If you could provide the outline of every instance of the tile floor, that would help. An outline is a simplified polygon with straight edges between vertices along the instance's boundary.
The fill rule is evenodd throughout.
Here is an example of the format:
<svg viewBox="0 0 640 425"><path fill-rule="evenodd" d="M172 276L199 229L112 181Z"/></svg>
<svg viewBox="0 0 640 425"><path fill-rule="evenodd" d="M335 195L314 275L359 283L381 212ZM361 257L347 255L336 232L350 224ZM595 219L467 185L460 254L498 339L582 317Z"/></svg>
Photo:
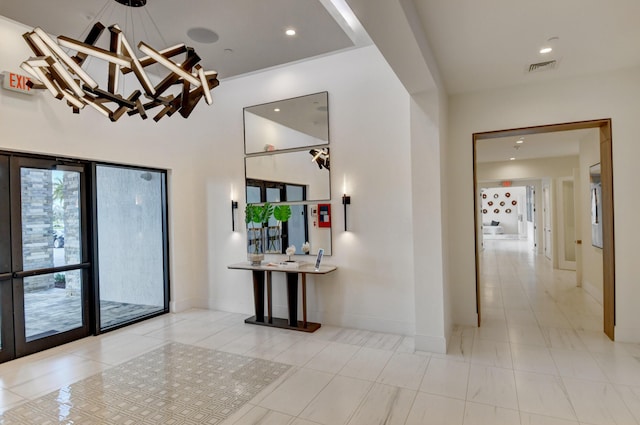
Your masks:
<svg viewBox="0 0 640 425"><path fill-rule="evenodd" d="M0 408L4 410L23 404L72 383L114 367L172 342L222 351L292 365L286 373L224 421L223 425L374 425L449 425L577 425L640 424L640 345L610 342L600 330L602 319L601 306L590 296L574 286L574 273L550 269L547 262L529 252L523 242L515 240L487 241L482 255L482 300L483 324L482 328L460 327L455 328L447 355L414 352L412 338L401 336L327 326L310 335L277 329L245 325L243 315L215 311L197 310L163 316L98 337L90 338L0 365Z"/></svg>

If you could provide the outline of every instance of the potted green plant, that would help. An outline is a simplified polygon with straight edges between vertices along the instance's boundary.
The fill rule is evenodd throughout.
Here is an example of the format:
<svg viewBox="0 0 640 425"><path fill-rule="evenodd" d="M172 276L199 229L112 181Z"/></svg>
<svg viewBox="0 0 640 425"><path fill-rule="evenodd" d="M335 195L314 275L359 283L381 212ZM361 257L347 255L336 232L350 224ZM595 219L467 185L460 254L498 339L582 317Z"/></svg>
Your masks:
<svg viewBox="0 0 640 425"><path fill-rule="evenodd" d="M248 242L248 259L252 265L260 265L264 257L264 242L265 236L264 232L268 225L268 221L273 213L274 207L268 202L261 205L251 204L247 204L245 211L245 223L247 224Z"/></svg>

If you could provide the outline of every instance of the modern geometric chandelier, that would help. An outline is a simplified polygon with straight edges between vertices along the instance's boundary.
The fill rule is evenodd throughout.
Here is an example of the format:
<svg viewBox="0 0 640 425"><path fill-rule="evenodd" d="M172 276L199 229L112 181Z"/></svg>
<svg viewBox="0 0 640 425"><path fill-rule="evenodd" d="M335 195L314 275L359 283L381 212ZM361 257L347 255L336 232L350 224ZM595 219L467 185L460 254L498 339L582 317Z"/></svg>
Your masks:
<svg viewBox="0 0 640 425"><path fill-rule="evenodd" d="M95 46L106 27L97 21L83 42L61 35L54 40L39 27L22 35L35 55L22 63L21 67L35 79L29 85L35 89L46 89L56 98L64 101L78 114L87 104L115 122L126 113L131 116L138 114L143 119L147 119L147 111L156 108L160 108L153 118L156 122L165 116L171 116L177 112L186 119L203 97L208 105L212 104L211 90L219 85L216 71L206 71L197 63L201 60L193 48L180 44L158 51L141 40L137 48L148 56L138 58L118 24L107 28L110 35L109 50ZM108 74L106 89L101 88L82 66L90 56L106 62ZM118 93L120 78L132 72L142 88L142 93L138 88L127 94ZM160 65L169 72L158 84L153 85L145 68L155 64ZM147 0L115 0L119 3L134 7L144 6ZM168 88L178 85L179 94L167 93ZM185 59L178 63L171 59L183 54ZM66 53L64 48L76 52L71 54Z"/></svg>

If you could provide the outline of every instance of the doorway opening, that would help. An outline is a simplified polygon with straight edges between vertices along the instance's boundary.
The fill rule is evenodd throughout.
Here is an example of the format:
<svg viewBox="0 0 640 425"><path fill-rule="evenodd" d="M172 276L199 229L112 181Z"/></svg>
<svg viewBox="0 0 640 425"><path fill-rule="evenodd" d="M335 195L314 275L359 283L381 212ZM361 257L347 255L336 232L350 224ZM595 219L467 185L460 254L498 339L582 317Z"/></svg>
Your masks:
<svg viewBox="0 0 640 425"><path fill-rule="evenodd" d="M598 218L602 236L602 281L603 331L610 339L614 341L615 313L615 265L614 242L613 200L612 141L610 119L595 120L493 131L473 134L474 184L474 211L475 223L476 283L476 303L478 318L478 327L481 323L480 264L479 252L482 248L482 207L479 200L477 153L478 144L485 140L498 138L527 136L586 129L597 129L599 146L598 150L600 169L600 203L601 217ZM538 235L542 236L539 241L544 243L544 235L540 235L540 230L536 229ZM563 235L565 250L568 235ZM575 239L574 244L580 244L582 241ZM590 170L580 170L587 174ZM549 241L548 246L554 246Z"/></svg>

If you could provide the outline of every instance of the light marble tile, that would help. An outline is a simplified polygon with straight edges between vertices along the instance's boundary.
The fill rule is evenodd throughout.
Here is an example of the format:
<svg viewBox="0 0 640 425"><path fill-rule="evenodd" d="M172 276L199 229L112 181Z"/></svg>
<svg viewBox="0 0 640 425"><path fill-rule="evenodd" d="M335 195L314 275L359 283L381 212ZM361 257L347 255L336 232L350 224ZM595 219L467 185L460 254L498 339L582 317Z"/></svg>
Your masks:
<svg viewBox="0 0 640 425"><path fill-rule="evenodd" d="M218 348L219 350L242 355L261 346L270 345L269 340L275 336L271 333L264 333L256 330L256 332L246 332L241 336ZM208 346L205 348L212 348Z"/></svg>
<svg viewBox="0 0 640 425"><path fill-rule="evenodd" d="M5 411L22 403L27 399L14 393L9 390L4 389L0 389L0 414Z"/></svg>
<svg viewBox="0 0 640 425"><path fill-rule="evenodd" d="M640 386L633 386L613 385L622 399L638 423L640 423Z"/></svg>
<svg viewBox="0 0 640 425"><path fill-rule="evenodd" d="M375 383L347 425L404 425L416 395L416 391Z"/></svg>
<svg viewBox="0 0 640 425"><path fill-rule="evenodd" d="M314 422L299 418L295 418L293 422L288 425L318 425L318 423Z"/></svg>
<svg viewBox="0 0 640 425"><path fill-rule="evenodd" d="M534 313L536 317L538 323L541 327L556 328L568 329L572 329L572 325L564 315L560 311L546 310L541 311L535 310L534 306Z"/></svg>
<svg viewBox="0 0 640 425"><path fill-rule="evenodd" d="M597 363L589 352L551 349L551 353L560 375L564 377L569 377L601 381L606 381L607 379L605 375L600 369Z"/></svg>
<svg viewBox="0 0 640 425"><path fill-rule="evenodd" d="M274 361L300 366L305 364L326 347L329 343L328 341L311 339L305 339L294 344L275 357Z"/></svg>
<svg viewBox="0 0 640 425"><path fill-rule="evenodd" d="M532 414L524 412L520 412L521 421L521 425L581 425L576 421L572 421L556 418L540 415Z"/></svg>
<svg viewBox="0 0 640 425"><path fill-rule="evenodd" d="M355 345L362 346L366 343L373 334L372 332L364 330L343 328L340 332L337 333L333 340L333 341L338 343Z"/></svg>
<svg viewBox="0 0 640 425"><path fill-rule="evenodd" d="M298 416L311 401L332 379L333 375L328 373L307 369L299 369L287 379L271 393L258 403L258 405L266 408L288 414L294 416Z"/></svg>
<svg viewBox="0 0 640 425"><path fill-rule="evenodd" d="M436 357L448 358L454 360L464 361L468 362L471 360L474 338L473 336L466 336L458 337L454 336L449 339L449 341L446 354L433 353L433 356Z"/></svg>
<svg viewBox="0 0 640 425"><path fill-rule="evenodd" d="M499 407L467 402L466 405L463 425L512 425L520 423L520 418L518 410L500 408Z"/></svg>
<svg viewBox="0 0 640 425"><path fill-rule="evenodd" d="M481 365L472 364L470 368L469 380L466 401L488 404L494 406L514 409L518 409L518 402L516 392L516 388L513 371L511 370Z"/></svg>
<svg viewBox="0 0 640 425"><path fill-rule="evenodd" d="M164 340L188 344L192 344L208 337L227 328L228 326L219 324L194 320L181 320L155 331L148 333L147 336Z"/></svg>
<svg viewBox="0 0 640 425"><path fill-rule="evenodd" d="M293 420L292 416L270 410L257 406L255 406L248 412L238 420L229 424L236 425L288 425Z"/></svg>
<svg viewBox="0 0 640 425"><path fill-rule="evenodd" d="M34 379L12 387L10 388L11 392L16 394L21 397L28 399L34 398L58 389L100 372L107 368L104 364L89 360L79 360L75 365L68 367L58 369L42 376L38 379Z"/></svg>
<svg viewBox="0 0 640 425"><path fill-rule="evenodd" d="M420 387L420 391L464 400L466 397L469 374L469 363L446 359L436 358L435 357L430 359L428 366Z"/></svg>
<svg viewBox="0 0 640 425"><path fill-rule="evenodd" d="M381 333L374 333L369 336L368 340L364 342L364 347L377 349L384 350L394 351L399 345L402 340L402 336L398 335Z"/></svg>
<svg viewBox="0 0 640 425"><path fill-rule="evenodd" d="M491 322L483 320L482 324L476 331L476 339L484 339L493 341L508 342L509 340L509 335L507 325L505 320L499 321L495 321Z"/></svg>
<svg viewBox="0 0 640 425"><path fill-rule="evenodd" d="M555 376L517 371L515 375L520 411L570 420L576 420L575 413L569 400L565 392L563 384L560 378Z"/></svg>
<svg viewBox="0 0 640 425"><path fill-rule="evenodd" d="M98 345L88 345L79 350L73 351L73 354L91 360L109 365L117 365L165 344L165 341L150 337L124 333L118 334L116 338L105 339Z"/></svg>
<svg viewBox="0 0 640 425"><path fill-rule="evenodd" d="M464 416L464 411L465 405L464 401L435 395L423 393L419 392L410 411L405 425L462 425Z"/></svg>
<svg viewBox="0 0 640 425"><path fill-rule="evenodd" d="M563 378L563 380L571 401L574 407L579 421L596 425L622 425L635 424L636 422L633 416L617 392L611 384L568 378Z"/></svg>
<svg viewBox="0 0 640 425"><path fill-rule="evenodd" d="M558 349L582 351L587 351L587 348L578 335L573 329L569 329L549 327L541 326L541 331L549 348L554 348Z"/></svg>
<svg viewBox="0 0 640 425"><path fill-rule="evenodd" d="M595 353L611 353L620 352L621 354L626 352L626 344L611 341L602 330L597 331L585 330L577 330L576 332L589 351Z"/></svg>
<svg viewBox="0 0 640 425"><path fill-rule="evenodd" d="M375 381L392 356L393 352L384 350L362 347L346 364L339 372L340 375L366 380Z"/></svg>
<svg viewBox="0 0 640 425"><path fill-rule="evenodd" d="M592 355L611 383L636 386L640 381L640 360L635 357L623 354L616 353L612 354L608 353L592 353Z"/></svg>
<svg viewBox="0 0 640 425"><path fill-rule="evenodd" d="M476 339L473 345L473 349L471 359L471 363L480 364L505 368L513 368L510 347L509 343L486 340Z"/></svg>
<svg viewBox="0 0 640 425"><path fill-rule="evenodd" d="M532 345L546 347L546 341L538 325L534 326L508 325L509 341L512 343L527 345Z"/></svg>
<svg viewBox="0 0 640 425"><path fill-rule="evenodd" d="M225 346L238 339L250 333L246 327L242 326L231 326L215 334L193 343L193 345L211 349L216 349L221 350Z"/></svg>
<svg viewBox="0 0 640 425"><path fill-rule="evenodd" d="M532 372L545 374L558 375L558 372L554 361L548 348L536 346L515 344L511 343L511 350L514 367L514 370Z"/></svg>
<svg viewBox="0 0 640 425"><path fill-rule="evenodd" d="M271 360L286 351L297 342L301 342L304 338L293 335L275 335L258 346L246 352L245 355L256 358L260 358L268 360Z"/></svg>
<svg viewBox="0 0 640 425"><path fill-rule="evenodd" d="M360 348L359 346L339 343L331 342L308 362L305 367L317 370L333 373L337 373L354 355Z"/></svg>
<svg viewBox="0 0 640 425"><path fill-rule="evenodd" d="M391 358L379 376L377 381L384 384L397 386L414 390L418 389L420 385L427 366L429 358L421 355L401 353L395 353Z"/></svg>
<svg viewBox="0 0 640 425"><path fill-rule="evenodd" d="M520 310L505 310L505 314L508 326L516 325L519 326L539 326L535 315L532 310L526 309L522 309Z"/></svg>
<svg viewBox="0 0 640 425"><path fill-rule="evenodd" d="M372 386L372 382L341 376L336 376L313 400L303 411L299 416L306 419L326 425L339 425L346 424L347 420L351 417L362 400Z"/></svg>

